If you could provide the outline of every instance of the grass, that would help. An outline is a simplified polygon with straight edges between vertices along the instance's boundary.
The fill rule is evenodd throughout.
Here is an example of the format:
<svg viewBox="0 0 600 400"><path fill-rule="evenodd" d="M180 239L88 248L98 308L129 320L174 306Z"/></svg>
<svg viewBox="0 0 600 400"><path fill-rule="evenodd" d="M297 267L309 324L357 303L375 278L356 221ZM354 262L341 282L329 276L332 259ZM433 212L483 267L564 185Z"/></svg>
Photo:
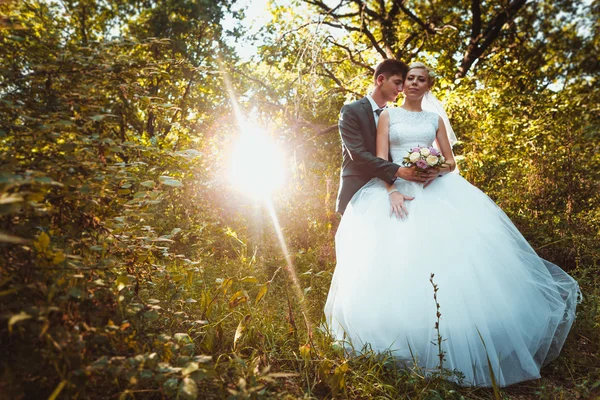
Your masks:
<svg viewBox="0 0 600 400"><path fill-rule="evenodd" d="M396 399L400 398L421 399L517 399L593 398L597 396L600 383L600 367L597 357L600 340L597 328L598 288L582 283L586 298L578 309L578 317L559 359L542 369L542 379L520 383L506 388L474 388L462 387L446 380L452 373L443 370L426 378L418 368L410 369L394 368L389 356L367 352L351 357L316 326L323 321L322 309L330 274L316 275L313 264L302 265L302 256L297 264L302 283L311 287L302 301L296 301L283 274L269 285L269 292L253 312L249 303L248 313L253 315L252 325L239 340L239 347L216 368L226 391L238 398L338 398L365 399L377 398ZM223 322L223 337L233 337L237 318L230 323ZM307 319L311 319L313 328L309 329Z"/></svg>
<svg viewBox="0 0 600 400"><path fill-rule="evenodd" d="M366 351L352 357L320 328L324 320L323 309L334 265L331 249L317 247L295 253L293 258L301 288L300 299L284 269L285 263L275 244L255 253L238 237L230 243L233 250L194 266L175 258L161 266L155 265L144 275L112 275L93 270L79 272L76 278L57 280L52 277L62 271L38 270L52 286L52 309L45 310L49 296L38 287L32 287L28 300L37 306L26 311L31 318L13 323L12 332L2 331L4 369L0 384L0 391L12 398L46 398L55 393L55 398L190 399L297 399L347 398L352 399L591 399L600 397L600 331L600 288L596 266L572 271L585 296L577 311L577 318L559 358L542 369L542 379L520 383L506 388L478 388L462 387L452 382L458 375L444 369L428 375L418 368L396 368L390 356ZM437 348L443 364L443 338L438 334ZM331 241L323 241L322 246L331 246ZM116 285L108 285L112 278Z"/></svg>

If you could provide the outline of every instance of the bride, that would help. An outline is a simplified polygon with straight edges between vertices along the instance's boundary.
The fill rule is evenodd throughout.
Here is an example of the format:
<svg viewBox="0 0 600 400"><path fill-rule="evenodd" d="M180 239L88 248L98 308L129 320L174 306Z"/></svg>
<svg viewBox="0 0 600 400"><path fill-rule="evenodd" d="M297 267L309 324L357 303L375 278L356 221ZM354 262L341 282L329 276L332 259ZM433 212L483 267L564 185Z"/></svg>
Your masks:
<svg viewBox="0 0 600 400"><path fill-rule="evenodd" d="M433 83L433 76L423 63L415 63L410 66L404 85L405 100L401 107L388 109L381 114L377 134L377 156L400 164L411 148L436 145L446 160L446 166L439 169L436 177L424 184L398 179L391 185L375 177L354 195L344 214L336 235L337 264L325 307L326 322L335 340L345 341L356 350L372 349L377 352L387 352L400 361L415 363L430 374L439 367L438 332L442 339L443 367L463 373L465 385L488 386L492 384L490 364L497 383L502 386L540 377L540 367L557 357L574 320L579 291L577 282L557 266L539 257L500 208L482 192L453 171L456 167L451 146L452 131L444 115L422 110L423 100ZM435 329L437 318L431 275L438 288L437 299L441 314L439 329Z"/></svg>

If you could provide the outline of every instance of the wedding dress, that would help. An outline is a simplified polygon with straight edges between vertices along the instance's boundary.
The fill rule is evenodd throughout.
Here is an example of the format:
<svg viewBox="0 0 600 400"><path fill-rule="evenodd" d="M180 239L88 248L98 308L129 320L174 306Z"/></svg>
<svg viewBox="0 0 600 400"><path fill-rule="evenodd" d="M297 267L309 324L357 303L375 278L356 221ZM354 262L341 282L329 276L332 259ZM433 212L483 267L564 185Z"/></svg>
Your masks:
<svg viewBox="0 0 600 400"><path fill-rule="evenodd" d="M557 266L539 257L500 208L486 195L457 174L448 174L434 180L426 189L420 184L398 179L395 184L398 191L415 199L407 202L408 217L402 221L391 215L389 197L383 181L375 178L355 194L347 208L336 233L337 264L325 307L327 325L334 338L348 344L356 351L371 349L377 352L387 352L397 359L417 364L429 374L439 367L436 322L436 306L430 274L439 288L437 296L441 314L439 329L445 354L444 368L462 372L464 385L491 386L488 356L498 385L504 386L540 377L540 367L558 356L575 317L576 305L580 295L577 282ZM398 165L412 147L432 145L438 124L438 115L429 111L413 112L393 107L390 112L390 154Z"/></svg>

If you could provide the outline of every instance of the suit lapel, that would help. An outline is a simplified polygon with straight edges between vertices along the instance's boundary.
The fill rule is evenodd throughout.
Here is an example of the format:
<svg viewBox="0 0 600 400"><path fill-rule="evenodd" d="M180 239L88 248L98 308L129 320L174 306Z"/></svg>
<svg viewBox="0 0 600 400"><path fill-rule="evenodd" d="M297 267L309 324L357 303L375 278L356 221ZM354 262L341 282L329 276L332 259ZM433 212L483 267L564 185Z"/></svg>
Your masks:
<svg viewBox="0 0 600 400"><path fill-rule="evenodd" d="M361 104L365 112L368 119L370 128L370 132L372 136L376 136L376 127L374 117L374 113L371 105L369 101L365 96L361 101Z"/></svg>

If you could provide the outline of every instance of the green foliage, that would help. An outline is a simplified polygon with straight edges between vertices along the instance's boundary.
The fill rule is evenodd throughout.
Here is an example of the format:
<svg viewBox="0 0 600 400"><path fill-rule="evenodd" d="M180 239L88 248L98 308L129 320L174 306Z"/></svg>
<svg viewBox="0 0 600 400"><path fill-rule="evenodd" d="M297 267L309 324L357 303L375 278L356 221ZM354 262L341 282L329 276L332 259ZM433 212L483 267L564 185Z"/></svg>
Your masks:
<svg viewBox="0 0 600 400"><path fill-rule="evenodd" d="M388 355L349 356L322 331L323 309L335 263L334 236L339 219L333 212L339 169L339 139L334 127L340 104L367 91L369 68L380 56L362 30L333 34L317 15L299 11L300 2L274 9L274 21L265 28L259 58L242 64L227 43L242 34L240 26L225 34L221 24L226 15L239 16L229 1L29 1L0 3L0 273L0 392L11 398L330 398L491 399L493 390L463 388L445 379L461 377L456 371L441 370L428 379L417 369L397 369ZM458 54L465 53L471 20L470 2L403 2L439 30L419 41L420 25L413 19L394 20L391 32L367 14L370 29L395 52L435 62L439 77L435 91L444 99L462 144L457 148L462 174L501 205L541 255L570 271L581 283L584 297L575 326L560 358L542 371L544 379L502 390L501 396L546 399L596 396L599 386L600 300L598 271L600 222L597 70L597 1L580 8L568 2L527 4L465 76L455 82ZM273 128L289 155L288 185L272 198L298 284L296 288L267 209L231 191L224 179L228 149L238 130L222 76L228 74L240 108ZM368 9L389 8L394 2L364 2ZM500 13L500 3L482 4L485 13ZM359 14L347 18L350 27L360 24ZM357 11L356 2L343 2L346 8ZM596 21L584 30L580 21Z"/></svg>

